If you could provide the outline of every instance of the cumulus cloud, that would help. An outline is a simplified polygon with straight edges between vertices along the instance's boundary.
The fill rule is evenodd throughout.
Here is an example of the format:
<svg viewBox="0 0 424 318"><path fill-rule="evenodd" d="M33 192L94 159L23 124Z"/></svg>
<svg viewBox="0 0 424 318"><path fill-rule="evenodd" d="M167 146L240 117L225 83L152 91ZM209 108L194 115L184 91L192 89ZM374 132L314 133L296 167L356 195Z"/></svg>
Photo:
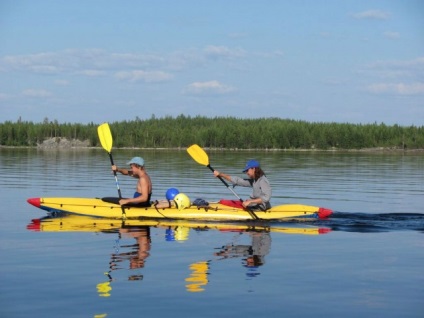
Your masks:
<svg viewBox="0 0 424 318"><path fill-rule="evenodd" d="M390 15L388 12L380 10L368 10L366 11L360 12L352 14L352 16L356 19L373 19L384 20L389 19Z"/></svg>
<svg viewBox="0 0 424 318"><path fill-rule="evenodd" d="M424 94L424 83L418 82L413 83L376 83L368 86L367 89L369 92L377 94L388 94L409 95L413 95Z"/></svg>
<svg viewBox="0 0 424 318"><path fill-rule="evenodd" d="M117 79L126 81L135 82L142 81L150 83L157 82L163 82L172 79L172 74L161 71L148 71L138 70L135 70L131 71L124 71L118 72L114 75Z"/></svg>
<svg viewBox="0 0 424 318"><path fill-rule="evenodd" d="M42 89L27 89L23 91L22 90L22 94L27 97L42 98L44 98L52 96L52 93L46 90Z"/></svg>
<svg viewBox="0 0 424 318"><path fill-rule="evenodd" d="M235 88L223 84L218 81L214 80L213 81L201 82L195 82L190 84L185 88L183 92L186 94L191 95L222 95L229 94L235 92Z"/></svg>

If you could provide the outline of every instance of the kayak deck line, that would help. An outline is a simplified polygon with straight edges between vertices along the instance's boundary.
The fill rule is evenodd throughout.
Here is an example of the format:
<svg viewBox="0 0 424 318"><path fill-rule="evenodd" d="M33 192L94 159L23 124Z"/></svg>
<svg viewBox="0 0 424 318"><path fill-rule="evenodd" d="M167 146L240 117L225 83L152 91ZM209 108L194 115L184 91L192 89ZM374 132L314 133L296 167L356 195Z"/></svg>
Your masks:
<svg viewBox="0 0 424 318"><path fill-rule="evenodd" d="M97 217L122 218L122 210L124 209L126 218L142 218L165 219L207 220L236 221L251 220L252 218L248 211L216 202L210 203L206 206L197 206L193 205L180 211L174 207L164 207L158 208L153 205L147 207L127 206L129 205L122 206L109 200L106 201L100 198L67 198L31 198L27 199L28 203L36 207L51 213L60 213L60 212ZM298 204L286 204L273 207L266 211L254 211L260 220L276 220L290 218L326 218L334 212L330 209L321 207Z"/></svg>

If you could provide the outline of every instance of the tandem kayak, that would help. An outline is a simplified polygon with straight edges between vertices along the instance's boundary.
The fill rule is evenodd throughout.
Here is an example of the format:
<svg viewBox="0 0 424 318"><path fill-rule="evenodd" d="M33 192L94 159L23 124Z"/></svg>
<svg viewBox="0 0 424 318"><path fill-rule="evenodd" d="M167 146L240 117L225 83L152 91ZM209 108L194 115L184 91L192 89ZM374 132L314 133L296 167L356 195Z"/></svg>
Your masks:
<svg viewBox="0 0 424 318"><path fill-rule="evenodd" d="M190 220L238 221L252 220L252 215L249 211L225 204L216 202L201 206L192 205L181 210L175 207L159 208L153 204L147 207L127 206L121 206L117 203L119 198L31 198L26 201L36 207L51 213L66 213L97 217L118 219L127 218ZM298 204L286 204L273 207L265 211L253 211L258 220L264 220L268 221L295 218L326 218L334 212L330 209L321 207ZM222 200L222 202L232 200Z"/></svg>

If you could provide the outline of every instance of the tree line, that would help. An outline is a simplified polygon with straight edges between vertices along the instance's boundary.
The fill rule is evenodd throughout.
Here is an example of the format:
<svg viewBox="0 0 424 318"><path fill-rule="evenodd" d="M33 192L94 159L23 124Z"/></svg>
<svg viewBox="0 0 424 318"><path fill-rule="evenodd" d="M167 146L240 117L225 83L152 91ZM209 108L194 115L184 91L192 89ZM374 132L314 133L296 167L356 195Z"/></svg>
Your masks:
<svg viewBox="0 0 424 318"><path fill-rule="evenodd" d="M424 126L407 126L376 124L325 123L276 118L243 119L232 117L219 117L209 118L201 116L194 117L181 115L176 117L167 116L160 118L153 116L149 119L143 120L139 119L109 123L113 138L114 147L166 148L185 147L195 143L203 147L235 149L356 149L382 147L388 148L419 149L424 149ZM75 123L58 123L57 120L51 121L46 118L40 123L19 120L15 122L7 121L0 124L0 146L35 146L50 138L65 138L72 140L88 140L91 147L101 146L97 134L98 123L79 124Z"/></svg>

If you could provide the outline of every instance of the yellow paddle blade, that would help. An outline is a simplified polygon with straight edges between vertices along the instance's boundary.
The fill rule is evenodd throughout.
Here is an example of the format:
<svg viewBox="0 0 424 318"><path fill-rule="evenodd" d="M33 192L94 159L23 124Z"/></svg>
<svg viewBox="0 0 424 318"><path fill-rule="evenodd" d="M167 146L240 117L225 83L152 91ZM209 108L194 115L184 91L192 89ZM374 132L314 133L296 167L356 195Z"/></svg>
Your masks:
<svg viewBox="0 0 424 318"><path fill-rule="evenodd" d="M102 147L109 153L110 153L112 149L113 141L109 125L108 123L104 123L99 126L98 127L98 134Z"/></svg>
<svg viewBox="0 0 424 318"><path fill-rule="evenodd" d="M201 147L196 144L194 144L187 149L187 151L192 158L198 163L202 165L207 166L209 165L209 158L207 154Z"/></svg>

